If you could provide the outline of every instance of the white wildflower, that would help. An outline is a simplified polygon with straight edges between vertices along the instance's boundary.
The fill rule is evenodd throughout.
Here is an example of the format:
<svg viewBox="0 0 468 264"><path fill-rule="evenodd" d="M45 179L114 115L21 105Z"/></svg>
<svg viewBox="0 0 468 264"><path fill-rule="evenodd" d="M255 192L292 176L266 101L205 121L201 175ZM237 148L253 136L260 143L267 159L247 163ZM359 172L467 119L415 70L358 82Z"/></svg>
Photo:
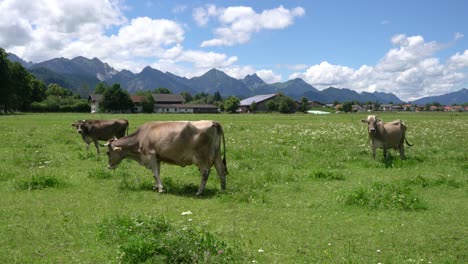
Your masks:
<svg viewBox="0 0 468 264"><path fill-rule="evenodd" d="M263 249L259 249L258 251L259 253L263 253L265 251Z"/></svg>
<svg viewBox="0 0 468 264"><path fill-rule="evenodd" d="M181 215L189 215L194 214L190 211L184 211L186 212L182 212Z"/></svg>

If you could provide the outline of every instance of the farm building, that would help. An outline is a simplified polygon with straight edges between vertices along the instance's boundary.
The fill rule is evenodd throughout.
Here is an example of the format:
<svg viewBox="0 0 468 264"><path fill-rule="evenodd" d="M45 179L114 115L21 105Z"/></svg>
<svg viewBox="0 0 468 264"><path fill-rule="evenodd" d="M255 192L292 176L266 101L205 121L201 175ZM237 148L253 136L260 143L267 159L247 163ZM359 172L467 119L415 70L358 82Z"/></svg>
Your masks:
<svg viewBox="0 0 468 264"><path fill-rule="evenodd" d="M327 106L323 103L316 101L308 101L308 105L310 108L325 107Z"/></svg>
<svg viewBox="0 0 468 264"><path fill-rule="evenodd" d="M153 112L158 113L218 113L218 109L215 105L205 104L184 104L185 100L181 95L177 94L153 94L154 104Z"/></svg>
<svg viewBox="0 0 468 264"><path fill-rule="evenodd" d="M181 95L177 94L152 94L153 97L155 105L160 104L183 104L185 101L183 97Z"/></svg>
<svg viewBox="0 0 468 264"><path fill-rule="evenodd" d="M154 112L157 113L218 113L218 109L215 105L205 104L155 104L154 107Z"/></svg>
<svg viewBox="0 0 468 264"><path fill-rule="evenodd" d="M278 96L277 94L267 94L263 95L258 95L244 99L244 100L240 101L240 106L239 111L245 113L250 112L250 108L253 102L254 103L255 101L256 107L256 111L266 111L268 110L266 105L268 101L272 100Z"/></svg>
<svg viewBox="0 0 468 264"><path fill-rule="evenodd" d="M102 101L103 97L103 95L101 94L90 94L88 98L88 102L90 102L91 108L91 113L95 113L98 112L99 107L99 103Z"/></svg>
<svg viewBox="0 0 468 264"><path fill-rule="evenodd" d="M131 99L134 105L133 108L132 112L137 113L141 113L143 110L143 103L145 100L145 96L133 95L132 94Z"/></svg>

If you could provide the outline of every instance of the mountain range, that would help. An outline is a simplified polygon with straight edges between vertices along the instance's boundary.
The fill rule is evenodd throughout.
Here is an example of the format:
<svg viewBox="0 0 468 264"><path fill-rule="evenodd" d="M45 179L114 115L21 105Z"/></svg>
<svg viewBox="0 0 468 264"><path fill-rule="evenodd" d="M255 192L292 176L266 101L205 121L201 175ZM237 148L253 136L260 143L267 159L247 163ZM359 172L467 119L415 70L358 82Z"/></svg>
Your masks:
<svg viewBox="0 0 468 264"><path fill-rule="evenodd" d="M47 84L56 83L73 91L86 98L100 81L110 85L118 83L131 94L141 91L151 90L162 87L170 89L174 93L179 93L184 91L194 94L202 92L212 94L218 91L223 97L232 96L243 98L261 94L281 93L298 100L305 97L312 101L326 103L351 101L389 103L399 104L404 102L392 93L375 92L371 93L366 92L358 93L352 89L330 87L320 91L300 78L271 84L267 84L256 74L248 75L241 79L236 79L217 69L212 69L200 76L191 78L181 77L168 72L162 72L147 65L141 72L136 74L126 69L119 71L96 58L90 59L80 56L72 59L56 58L38 63L27 62L10 52L7 59L20 63L30 72ZM457 92L435 97L428 97L419 99L411 103L421 104L437 102L444 104L459 104L468 102L468 89L463 89Z"/></svg>

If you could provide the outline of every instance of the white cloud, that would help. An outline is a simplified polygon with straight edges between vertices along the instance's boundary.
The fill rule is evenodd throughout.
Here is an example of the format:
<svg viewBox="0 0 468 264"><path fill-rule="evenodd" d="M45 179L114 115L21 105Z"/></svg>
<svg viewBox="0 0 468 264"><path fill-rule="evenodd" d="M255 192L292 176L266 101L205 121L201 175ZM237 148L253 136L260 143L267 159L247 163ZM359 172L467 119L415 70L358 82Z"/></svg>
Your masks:
<svg viewBox="0 0 468 264"><path fill-rule="evenodd" d="M219 12L219 11L215 5L207 5L204 7L199 7L194 9L193 12L193 17L196 23L200 26L205 26L209 21L211 17L216 16Z"/></svg>
<svg viewBox="0 0 468 264"><path fill-rule="evenodd" d="M282 76L278 74L276 74L271 70L260 70L255 73L261 78L261 79L267 83L271 84L272 83L280 82L282 78Z"/></svg>
<svg viewBox="0 0 468 264"><path fill-rule="evenodd" d="M455 69L468 67L468 50L466 50L462 53L457 53L451 57L450 57L449 61L449 65Z"/></svg>
<svg viewBox="0 0 468 264"><path fill-rule="evenodd" d="M2 12L0 19L0 44L6 49L13 52L26 59L34 61L38 61L51 58L52 54L61 55L62 50L75 40L88 39L94 35L99 35L112 26L119 25L126 22L116 2L112 1L78 0L63 1L57 0L20 1L8 0L0 2L0 9ZM12 30L17 33L10 34L9 30Z"/></svg>
<svg viewBox="0 0 468 264"><path fill-rule="evenodd" d="M298 7L291 9L285 9L282 5L274 9L265 10L260 13L256 13L251 7L243 6L237 6L225 8L218 8L212 5L211 6L201 7L194 10L193 16L198 25L206 25L211 17L216 17L221 25L214 30L215 38L208 40L202 42L201 47L218 46L231 46L248 42L254 33L264 30L283 29L293 24L295 17L299 17L304 15L305 11L302 7Z"/></svg>
<svg viewBox="0 0 468 264"><path fill-rule="evenodd" d="M325 61L319 64L311 66L304 72L297 72L290 75L289 79L300 77L310 84L319 89L324 89L331 86L354 89L359 92L365 91L370 92L378 91L393 93L405 100L414 100L421 97L445 93L460 89L462 85L466 85L468 81L467 71L468 65L468 50L451 56L445 63L441 63L435 56L436 52L445 46L435 42L425 42L422 36L414 36L396 35L390 40L396 47L389 50L375 66L362 65L358 70L344 66L331 64Z"/></svg>
<svg viewBox="0 0 468 264"><path fill-rule="evenodd" d="M458 40L464 37L464 34L459 32L456 32L454 36L454 39L457 40Z"/></svg>
<svg viewBox="0 0 468 264"><path fill-rule="evenodd" d="M243 79L246 75L251 74L252 74L256 71L250 66L240 66L235 65L228 67L224 68L220 68L220 70L224 71L226 74L234 78L239 79Z"/></svg>
<svg viewBox="0 0 468 264"><path fill-rule="evenodd" d="M215 68L231 67L237 61L237 57L220 53L191 50L185 50L183 44L185 37L184 26L174 21L166 19L154 19L147 17L137 17L129 21L122 13L122 9L129 8L122 5L122 1L76 0L63 1L57 0L20 1L6 0L0 2L0 9L3 13L0 17L0 46L28 61L39 62L58 57L72 58L77 56L96 57L108 63L117 69L127 69L137 73L147 65L161 65L166 68L189 72L185 76L208 69ZM217 10L207 6L209 17ZM173 11L180 12L184 10L184 6L179 6ZM113 34L106 33L110 28ZM176 66L181 63L185 66Z"/></svg>

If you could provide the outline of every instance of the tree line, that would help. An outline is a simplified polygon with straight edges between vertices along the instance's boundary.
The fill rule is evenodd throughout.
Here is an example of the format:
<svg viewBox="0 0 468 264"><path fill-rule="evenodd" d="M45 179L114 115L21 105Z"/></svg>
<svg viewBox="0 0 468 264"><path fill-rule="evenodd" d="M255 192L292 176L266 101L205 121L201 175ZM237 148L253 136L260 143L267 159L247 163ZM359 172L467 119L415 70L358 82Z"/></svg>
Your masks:
<svg viewBox="0 0 468 264"><path fill-rule="evenodd" d="M90 112L90 107L86 100L81 99L79 95L74 95L71 91L56 84L50 84L47 86L40 80L30 73L18 62L13 62L8 59L8 55L3 48L0 48L0 104L1 112L7 113L17 111L55 112Z"/></svg>
<svg viewBox="0 0 468 264"><path fill-rule="evenodd" d="M55 83L52 83L46 86L42 80L37 79L34 75L30 73L18 62L13 62L8 59L8 55L3 48L0 48L0 112L28 111L37 112L90 112L90 106L87 99L80 98L80 94L73 94L71 90L63 87ZM122 89L118 83L108 86L104 83L99 83L96 87L94 93L103 95L99 111L104 112L126 112L133 108L134 105L131 99L131 95L126 90ZM236 113L240 106L240 98L233 96L223 98L219 92L215 92L214 94L200 93L193 95L188 92L182 92L180 95L184 98L185 103L194 104L211 104L216 106L222 111ZM296 111L295 103L293 99L281 94L267 104L268 111L277 111L283 113L290 113ZM158 94L162 93L171 94L170 90L166 88L158 88L151 91L141 91L136 93L144 98L142 104L143 112L153 113L154 101L152 94ZM298 111L307 111L307 98L302 99ZM250 106L252 112L256 112L256 106L254 104Z"/></svg>

